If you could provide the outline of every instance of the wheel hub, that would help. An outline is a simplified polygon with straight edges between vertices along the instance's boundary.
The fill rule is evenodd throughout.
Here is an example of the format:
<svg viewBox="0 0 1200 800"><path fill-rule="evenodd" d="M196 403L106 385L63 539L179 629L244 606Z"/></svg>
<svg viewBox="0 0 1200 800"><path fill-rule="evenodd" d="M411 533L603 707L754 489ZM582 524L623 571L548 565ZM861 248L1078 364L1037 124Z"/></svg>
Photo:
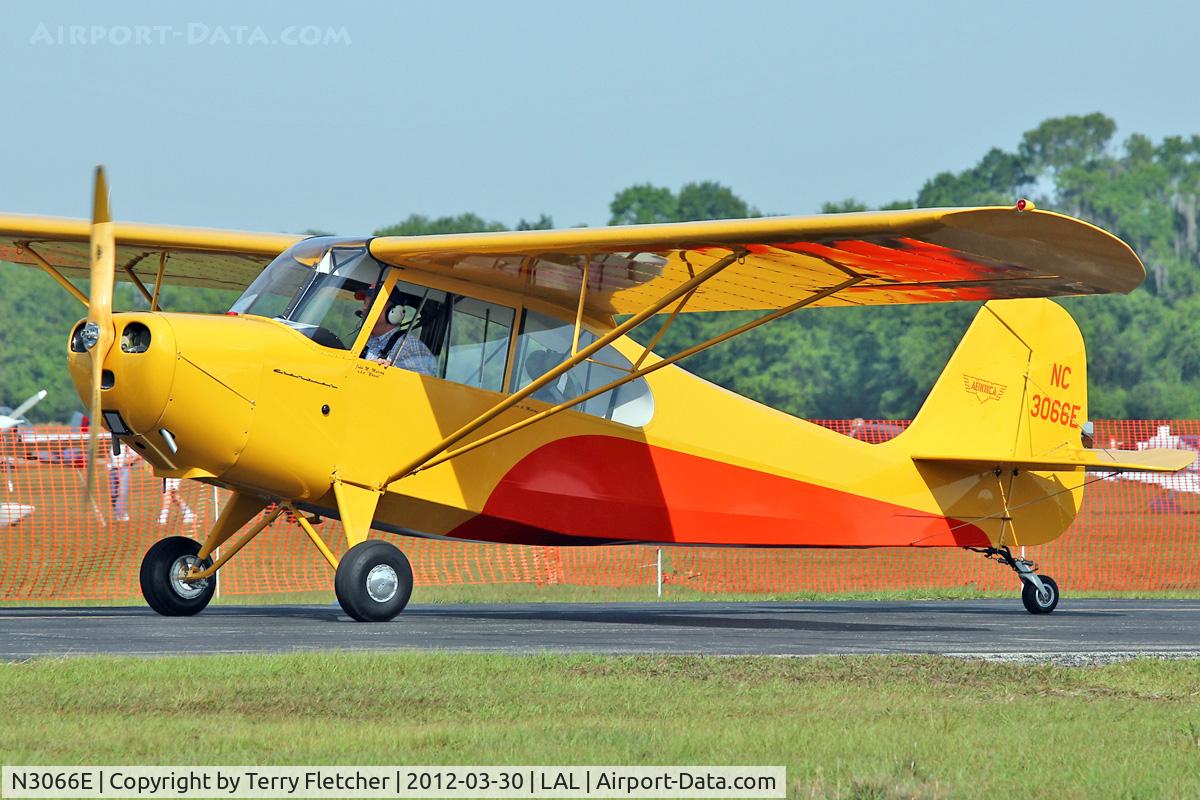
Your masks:
<svg viewBox="0 0 1200 800"><path fill-rule="evenodd" d="M209 580L205 579L193 581L184 580L185 576L189 574L192 568L200 566L200 561L195 555L186 555L174 560L170 570L170 583L173 590L179 597L190 600L199 597L208 588Z"/></svg>
<svg viewBox="0 0 1200 800"><path fill-rule="evenodd" d="M399 581L397 573L392 566L385 564L378 564L369 571L366 580L366 589L369 596L376 602L383 603L392 599L398 591Z"/></svg>

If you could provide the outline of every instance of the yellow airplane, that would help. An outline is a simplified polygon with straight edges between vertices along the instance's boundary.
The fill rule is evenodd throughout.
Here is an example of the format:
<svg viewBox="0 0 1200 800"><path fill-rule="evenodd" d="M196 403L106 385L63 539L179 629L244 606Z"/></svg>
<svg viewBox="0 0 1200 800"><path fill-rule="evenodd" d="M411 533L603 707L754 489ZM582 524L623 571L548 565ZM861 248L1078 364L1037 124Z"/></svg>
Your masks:
<svg viewBox="0 0 1200 800"><path fill-rule="evenodd" d="M309 238L112 222L102 170L98 170L92 221L0 215L0 260L40 267L89 308L68 337L68 365L78 391L117 442L134 446L160 476L201 480L234 493L203 543L175 536L150 547L139 573L146 601L162 615L194 615L210 602L220 567L286 509L333 567L339 604L354 620L388 621L406 606L414 580L403 552L368 531L483 541L553 545L636 543L785 547L958 547L996 558L1018 575L1028 611L1049 614L1059 602L1058 586L1011 549L1051 541L1065 531L1080 508L1088 471L1178 471L1192 461L1192 452L1165 449L1128 452L1085 448L1080 429L1088 418L1084 343L1073 319L1047 296L1129 292L1144 279L1144 267L1126 244L1094 226L1019 202L1015 207L917 210L605 228L406 237ZM885 444L869 445L738 396L682 370L677 361L804 307L860 306L986 300L908 431ZM663 359L651 351L680 313L758 310L758 317ZM224 316L160 310L159 288L167 283L245 289ZM112 314L113 274L136 285L150 311ZM341 519L349 550L338 560L305 513ZM657 314L664 324L646 348L626 335ZM90 272L90 297L70 282Z"/></svg>

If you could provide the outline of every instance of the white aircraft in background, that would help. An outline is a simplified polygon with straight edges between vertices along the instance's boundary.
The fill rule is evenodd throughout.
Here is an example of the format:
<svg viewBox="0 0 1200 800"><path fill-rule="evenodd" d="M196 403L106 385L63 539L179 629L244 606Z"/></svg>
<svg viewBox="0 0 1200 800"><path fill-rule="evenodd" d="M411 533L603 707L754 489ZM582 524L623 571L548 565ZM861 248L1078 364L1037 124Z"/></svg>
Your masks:
<svg viewBox="0 0 1200 800"><path fill-rule="evenodd" d="M1171 491L1192 494L1200 494L1200 466L1194 460L1190 465L1177 472L1168 474L1157 474L1128 472L1116 473L1117 478L1156 485ZM1137 450L1145 450L1162 447L1167 447L1200 453L1200 435L1177 435L1172 433L1169 425L1158 426L1156 434L1149 439L1136 444Z"/></svg>
<svg viewBox="0 0 1200 800"><path fill-rule="evenodd" d="M7 431L28 423L24 416L32 407L46 397L47 393L44 389L36 393L15 409L10 411L5 408L6 413L0 413L0 433ZM35 511L35 506L9 502L2 502L0 506L0 528L15 524ZM15 457L6 458L3 467L6 473L14 461ZM8 479L8 489L11 494L14 488L11 477L6 475Z"/></svg>
<svg viewBox="0 0 1200 800"><path fill-rule="evenodd" d="M24 424L28 424L24 416L30 409L47 396L47 391L43 389L37 392L14 410L0 409L4 413L0 413L0 430L6 430Z"/></svg>

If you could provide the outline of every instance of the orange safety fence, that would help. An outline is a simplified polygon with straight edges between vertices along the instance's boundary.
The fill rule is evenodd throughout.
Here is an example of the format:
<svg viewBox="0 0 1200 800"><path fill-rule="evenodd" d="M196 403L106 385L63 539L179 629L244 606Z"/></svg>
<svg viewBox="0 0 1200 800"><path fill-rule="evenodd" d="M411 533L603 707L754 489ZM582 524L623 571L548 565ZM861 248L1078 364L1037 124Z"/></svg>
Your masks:
<svg viewBox="0 0 1200 800"><path fill-rule="evenodd" d="M107 600L139 597L138 571L145 549L163 536L180 533L202 539L226 497L224 492L199 483L183 480L176 494L168 493L143 460L123 466L111 462L100 470L102 485L94 504L84 501L83 442L76 429L38 427L6 431L0 438L0 600ZM1127 475L1098 480L1087 488L1081 513L1065 536L1026 553L1063 586L1078 590L1200 590L1200 475L1195 464L1179 474L1163 476ZM953 549L906 549L844 550L663 547L663 583L708 592L840 592L969 586L987 590L1014 588L1012 573L971 553ZM377 534L395 540L411 560L417 585L505 584L516 583L622 587L655 585L657 546L557 548L406 539ZM331 590L332 570L292 520L283 515L222 569L220 591L228 595ZM1200 449L1200 421L1096 421L1096 445L1134 449L1153 445ZM869 442L885 441L903 430L907 421L831 420L819 424ZM338 522L327 520L317 528L338 555L345 547Z"/></svg>

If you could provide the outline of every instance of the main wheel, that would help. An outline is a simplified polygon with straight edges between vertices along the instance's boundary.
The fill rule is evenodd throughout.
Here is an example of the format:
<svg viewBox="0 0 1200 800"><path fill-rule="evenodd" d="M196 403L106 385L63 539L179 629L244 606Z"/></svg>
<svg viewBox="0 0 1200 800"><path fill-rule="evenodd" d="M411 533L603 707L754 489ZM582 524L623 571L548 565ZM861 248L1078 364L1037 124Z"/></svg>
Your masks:
<svg viewBox="0 0 1200 800"><path fill-rule="evenodd" d="M159 541L149 548L143 560L140 571L140 585L145 600L154 611L165 616L184 616L193 615L204 609L215 594L217 579L215 575L201 581L187 582L181 579L194 565L205 569L212 564L211 558L200 561L197 556L201 546L199 542L183 536L173 536Z"/></svg>
<svg viewBox="0 0 1200 800"><path fill-rule="evenodd" d="M335 592L340 605L349 616L360 622L379 622L391 620L407 605L413 589L413 575L408 559L397 547L383 540L368 540L351 547L340 561L335 576Z"/></svg>
<svg viewBox="0 0 1200 800"><path fill-rule="evenodd" d="M1035 585L1029 582L1024 582L1022 593L1022 601L1029 614L1050 614L1056 607L1059 600L1059 589L1054 579L1044 575L1039 575L1046 590L1044 593L1039 591Z"/></svg>

